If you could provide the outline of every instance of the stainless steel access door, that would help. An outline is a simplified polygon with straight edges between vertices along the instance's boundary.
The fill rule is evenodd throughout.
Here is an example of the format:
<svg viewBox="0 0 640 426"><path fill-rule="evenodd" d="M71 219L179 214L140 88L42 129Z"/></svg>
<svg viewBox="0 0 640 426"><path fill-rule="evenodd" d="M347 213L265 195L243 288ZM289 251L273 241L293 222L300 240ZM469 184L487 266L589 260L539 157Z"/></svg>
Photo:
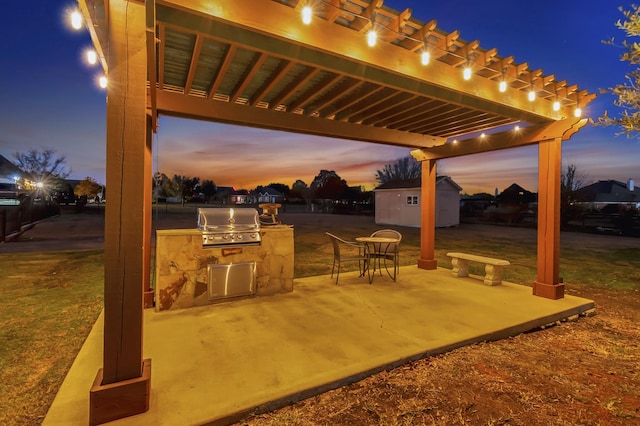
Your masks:
<svg viewBox="0 0 640 426"><path fill-rule="evenodd" d="M242 263L224 264L210 264L207 266L208 282L208 294L209 300L214 300L255 294L256 290L256 262L240 262Z"/></svg>

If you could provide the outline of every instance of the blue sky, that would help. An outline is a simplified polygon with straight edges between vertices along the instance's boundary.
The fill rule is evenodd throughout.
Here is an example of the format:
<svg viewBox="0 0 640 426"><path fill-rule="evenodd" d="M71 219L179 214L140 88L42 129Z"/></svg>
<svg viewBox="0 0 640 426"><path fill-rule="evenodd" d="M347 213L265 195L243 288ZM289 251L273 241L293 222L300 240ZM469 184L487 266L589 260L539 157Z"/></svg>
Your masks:
<svg viewBox="0 0 640 426"><path fill-rule="evenodd" d="M40 1L10 2L3 6L0 34L5 41L0 48L0 85L0 153L11 160L14 152L50 148L66 156L72 179L90 176L103 183L105 179L105 93L98 88L95 80L98 70L84 66L81 55L90 42L87 31L75 32L69 30L65 18L66 12L75 5L73 1ZM464 41L479 40L482 48L497 48L500 56L514 56L517 63L528 62L531 69L543 68L544 72L593 92L623 82L629 66L619 60L621 49L601 43L606 39L624 40L624 34L613 25L623 17L617 6L629 7L632 2L592 1L536 1L512 0L437 2L418 0L386 0L385 4L397 10L412 8L414 17L424 21L437 20L439 28L448 31L459 30ZM320 169L334 170L351 185L363 185L369 190L375 186L375 173L386 164L407 155L407 149L325 138L161 117L158 134L154 138L154 171L211 179L218 184L247 188L278 182L290 185L298 178L309 184ZM563 145L563 163L576 165L579 174L587 181L610 179L640 181L640 142L615 134L619 129L587 127ZM515 181L530 191L537 191L537 147L529 147L439 161L438 166L440 173L449 175L469 193L505 188ZM596 118L606 109L613 110L611 95L601 95L584 110L584 116Z"/></svg>

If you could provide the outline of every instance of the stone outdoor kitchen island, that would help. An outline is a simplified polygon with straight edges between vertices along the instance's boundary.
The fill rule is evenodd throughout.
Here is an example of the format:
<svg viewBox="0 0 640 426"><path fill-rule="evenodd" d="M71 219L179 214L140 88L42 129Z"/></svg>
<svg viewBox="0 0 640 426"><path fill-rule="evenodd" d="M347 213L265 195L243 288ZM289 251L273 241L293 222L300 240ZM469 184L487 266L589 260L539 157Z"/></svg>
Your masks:
<svg viewBox="0 0 640 426"><path fill-rule="evenodd" d="M260 228L261 245L247 245L202 247L202 233L197 229L157 230L156 245L155 290L156 310L160 311L208 305L220 301L211 298L208 286L208 272L210 265L235 265L255 262L255 296L264 296L293 291L294 265L294 250L293 227L285 225L276 225Z"/></svg>

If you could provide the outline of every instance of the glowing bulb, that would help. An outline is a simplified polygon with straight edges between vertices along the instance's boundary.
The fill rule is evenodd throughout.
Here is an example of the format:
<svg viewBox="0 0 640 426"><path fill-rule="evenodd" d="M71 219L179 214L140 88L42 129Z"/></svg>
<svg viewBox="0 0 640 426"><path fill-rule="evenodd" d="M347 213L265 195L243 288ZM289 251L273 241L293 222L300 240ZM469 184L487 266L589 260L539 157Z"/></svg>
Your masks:
<svg viewBox="0 0 640 426"><path fill-rule="evenodd" d="M553 106L553 110L555 111L559 111L560 109L560 102L556 100L555 102L554 100Z"/></svg>
<svg viewBox="0 0 640 426"><path fill-rule="evenodd" d="M312 8L308 5L303 7L302 12L302 19L303 23L307 25L311 23L312 15Z"/></svg>
<svg viewBox="0 0 640 426"><path fill-rule="evenodd" d="M499 91L501 92L505 92L507 89L507 85L506 81L502 80L499 84Z"/></svg>
<svg viewBox="0 0 640 426"><path fill-rule="evenodd" d="M530 101L534 101L536 97L536 95L535 91L531 90L528 94L528 100Z"/></svg>
<svg viewBox="0 0 640 426"><path fill-rule="evenodd" d="M514 131L517 132L521 131L520 130L520 126L518 125L517 125L514 127Z"/></svg>
<svg viewBox="0 0 640 426"><path fill-rule="evenodd" d="M471 78L472 72L471 68L468 66L466 66L463 71L463 76L464 80L468 80Z"/></svg>
<svg viewBox="0 0 640 426"><path fill-rule="evenodd" d="M421 61L422 65L428 65L430 61L430 53L426 50L422 52L421 57Z"/></svg>
<svg viewBox="0 0 640 426"><path fill-rule="evenodd" d="M70 18L71 25L73 29L78 30L82 28L82 16L80 12L76 10L71 13Z"/></svg>
<svg viewBox="0 0 640 426"><path fill-rule="evenodd" d="M481 133L480 137L481 139L485 139L486 138L486 134L485 133Z"/></svg>
<svg viewBox="0 0 640 426"><path fill-rule="evenodd" d="M581 117L582 113L582 111L580 107L577 107L574 111L574 116L577 117Z"/></svg>
<svg viewBox="0 0 640 426"><path fill-rule="evenodd" d="M374 30L370 30L367 34L367 42L370 47L372 47L376 45L377 38L377 34Z"/></svg>
<svg viewBox="0 0 640 426"><path fill-rule="evenodd" d="M100 76L98 80L99 87L105 89L107 86L108 81L106 76L102 75L104 76Z"/></svg>
<svg viewBox="0 0 640 426"><path fill-rule="evenodd" d="M95 65L97 62L97 55L95 51L93 50L88 50L86 53L86 58L88 63L92 65Z"/></svg>

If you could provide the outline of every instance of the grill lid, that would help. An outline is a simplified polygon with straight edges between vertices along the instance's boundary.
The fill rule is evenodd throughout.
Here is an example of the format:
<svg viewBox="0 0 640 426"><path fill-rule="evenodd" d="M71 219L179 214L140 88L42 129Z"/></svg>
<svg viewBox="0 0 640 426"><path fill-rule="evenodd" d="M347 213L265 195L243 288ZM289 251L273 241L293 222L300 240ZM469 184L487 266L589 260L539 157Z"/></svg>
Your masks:
<svg viewBox="0 0 640 426"><path fill-rule="evenodd" d="M260 229L259 218L257 210L252 208L198 208L198 228L204 232L227 232L256 231Z"/></svg>

